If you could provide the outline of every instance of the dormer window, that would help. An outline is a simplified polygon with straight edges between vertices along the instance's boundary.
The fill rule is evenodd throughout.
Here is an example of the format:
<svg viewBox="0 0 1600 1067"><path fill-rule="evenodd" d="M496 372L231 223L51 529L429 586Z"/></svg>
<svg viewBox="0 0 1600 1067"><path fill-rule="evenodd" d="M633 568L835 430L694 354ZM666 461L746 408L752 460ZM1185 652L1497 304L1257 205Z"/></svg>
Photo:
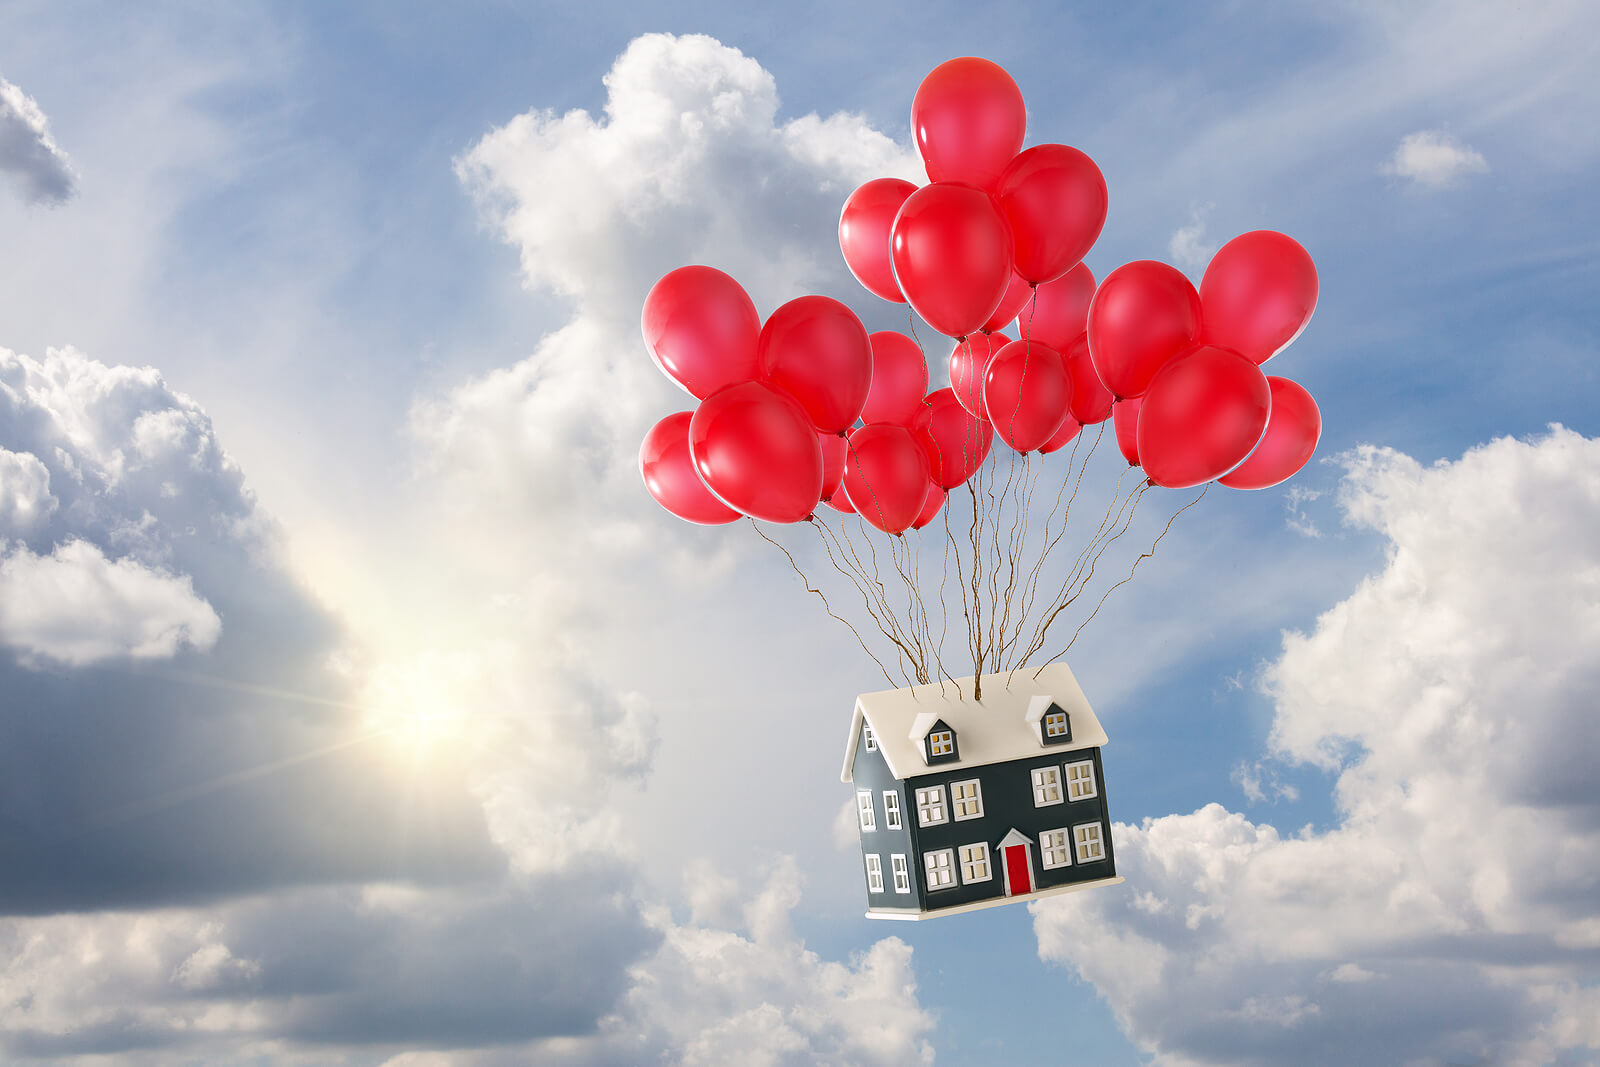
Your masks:
<svg viewBox="0 0 1600 1067"><path fill-rule="evenodd" d="M932 724L924 739L924 753L926 762L930 765L958 761L959 755L954 730L941 720Z"/></svg>
<svg viewBox="0 0 1600 1067"><path fill-rule="evenodd" d="M1071 726L1068 713L1053 702L1040 720L1041 742L1046 745L1069 743L1072 739Z"/></svg>

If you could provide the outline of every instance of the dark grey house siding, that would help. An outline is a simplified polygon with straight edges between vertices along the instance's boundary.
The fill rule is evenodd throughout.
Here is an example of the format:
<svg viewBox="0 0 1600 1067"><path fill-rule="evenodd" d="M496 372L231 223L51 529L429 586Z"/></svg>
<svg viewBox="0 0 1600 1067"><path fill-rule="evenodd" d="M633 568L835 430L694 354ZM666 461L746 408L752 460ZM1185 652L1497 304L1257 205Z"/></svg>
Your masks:
<svg viewBox="0 0 1600 1067"><path fill-rule="evenodd" d="M932 910L1004 896L1005 886L1000 842L1014 828L1032 840L1030 867L1035 890L1112 877L1115 873L1104 778L1098 748L1069 751L1041 751L1037 756L976 768L933 772L905 780L902 801L903 819L912 839L912 881L918 908ZM1088 760L1094 763L1097 797L1038 808L1034 806L1031 773L1035 767L1057 766ZM1042 870L1039 843L1040 832L1096 822L1100 823L1105 859L1078 864L1074 847L1072 865L1052 870ZM949 794L949 783L979 779L984 815L980 818L956 822ZM943 784L949 822L924 828L917 823L915 790ZM961 882L960 847L981 842L989 846L991 878L968 886ZM923 855L944 848L951 848L955 885L937 890L926 889L923 877ZM863 755L875 758L876 774L889 775L880 753L858 750L855 777L860 784ZM871 906L896 906L879 902L874 893ZM1066 798L1065 772L1061 772L1061 789ZM889 785L873 785L878 794ZM863 839L883 835L879 834L862 834Z"/></svg>
<svg viewBox="0 0 1600 1067"><path fill-rule="evenodd" d="M868 752L859 730L855 740L856 750L852 770L853 790L872 790L876 826L876 831L859 831L863 856L862 863L863 885L868 885L864 855L871 853L880 855L885 890L881 893L868 892L869 907L914 909L918 907L918 896L921 880L920 861L914 852L911 828L915 820L915 811L907 802L906 784L893 777L883 757L881 748ZM893 854L905 854L911 882L911 893L895 893L891 858ZM883 797L884 791L892 791L899 797L902 829L898 831L887 829Z"/></svg>

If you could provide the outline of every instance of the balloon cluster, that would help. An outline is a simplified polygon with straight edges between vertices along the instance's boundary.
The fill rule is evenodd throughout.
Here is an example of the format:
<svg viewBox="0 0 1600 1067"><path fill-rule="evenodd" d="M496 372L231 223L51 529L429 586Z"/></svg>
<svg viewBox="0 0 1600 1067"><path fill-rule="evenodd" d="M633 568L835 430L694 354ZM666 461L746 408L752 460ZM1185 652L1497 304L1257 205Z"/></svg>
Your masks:
<svg viewBox="0 0 1600 1067"><path fill-rule="evenodd" d="M870 180L847 197L837 231L845 263L865 288L882 299L907 304L936 331L956 340L949 357L951 387L930 392L927 360L918 342L894 330L869 333L849 307L827 296L802 296L779 307L764 323L740 283L712 266L683 266L660 279L646 298L641 324L650 355L671 379L701 401L696 411L667 415L646 436L639 461L647 489L668 511L690 521L714 525L747 516L779 524L808 519L820 501L894 535L932 522L950 490L969 480L989 456L995 435L1017 453L1057 451L1086 426L1112 419L1120 451L1156 485L1177 489L1215 480L1234 488L1264 488L1289 478L1309 460L1321 433L1320 412L1302 386L1259 370L1302 332L1316 305L1318 278L1309 254L1290 237L1271 231L1249 232L1225 244L1211 260L1198 291L1178 269L1149 259L1118 266L1098 284L1082 260L1102 231L1108 209L1107 183L1089 155L1063 144L1023 145L1027 117L1021 92L1006 71L989 60L969 57L944 62L924 79L912 103L912 129L931 182L921 187L893 177Z"/></svg>

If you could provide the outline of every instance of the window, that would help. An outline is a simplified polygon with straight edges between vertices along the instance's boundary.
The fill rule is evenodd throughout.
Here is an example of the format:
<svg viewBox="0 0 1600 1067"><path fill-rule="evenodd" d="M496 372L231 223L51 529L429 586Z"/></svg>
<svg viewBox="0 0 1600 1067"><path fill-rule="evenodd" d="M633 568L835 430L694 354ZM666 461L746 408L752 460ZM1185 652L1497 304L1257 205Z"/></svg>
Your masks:
<svg viewBox="0 0 1600 1067"><path fill-rule="evenodd" d="M875 854L869 854L865 856L869 893L882 893L884 889L883 875L880 855Z"/></svg>
<svg viewBox="0 0 1600 1067"><path fill-rule="evenodd" d="M930 891L954 886L953 857L951 849L946 848L925 854L926 884Z"/></svg>
<svg viewBox="0 0 1600 1067"><path fill-rule="evenodd" d="M991 880L988 846L985 842L969 845L961 846L960 851L962 883L968 884Z"/></svg>
<svg viewBox="0 0 1600 1067"><path fill-rule="evenodd" d="M942 730L931 733L928 738L930 756L936 757L953 755L954 749L953 731L947 730Z"/></svg>
<svg viewBox="0 0 1600 1067"><path fill-rule="evenodd" d="M955 820L960 821L982 817L983 812L979 779L951 783L951 804Z"/></svg>
<svg viewBox="0 0 1600 1067"><path fill-rule="evenodd" d="M908 894L911 890L906 856L902 854L896 854L891 856L892 864L893 889L896 893Z"/></svg>
<svg viewBox="0 0 1600 1067"><path fill-rule="evenodd" d="M899 798L896 791L886 790L883 793L886 829L897 830L902 829L901 812Z"/></svg>
<svg viewBox="0 0 1600 1067"><path fill-rule="evenodd" d="M1041 865L1043 869L1053 869L1071 865L1072 861L1068 845L1069 830L1059 829L1040 833Z"/></svg>
<svg viewBox="0 0 1600 1067"><path fill-rule="evenodd" d="M926 788L920 788L916 792L919 820L919 825L923 827L942 824L948 820L944 799L943 785Z"/></svg>
<svg viewBox="0 0 1600 1067"><path fill-rule="evenodd" d="M1067 713L1060 711L1050 711L1043 718L1045 740L1050 741L1070 741L1070 728Z"/></svg>
<svg viewBox="0 0 1600 1067"><path fill-rule="evenodd" d="M1031 772L1035 807L1040 807L1062 803L1059 776L1059 769L1055 766L1033 768Z"/></svg>
<svg viewBox="0 0 1600 1067"><path fill-rule="evenodd" d="M869 752L877 750L877 744L875 735L871 726L869 723L863 722L863 738L865 750Z"/></svg>
<svg viewBox="0 0 1600 1067"><path fill-rule="evenodd" d="M1100 825L1096 823L1074 827L1077 862L1082 863L1105 859Z"/></svg>
<svg viewBox="0 0 1600 1067"><path fill-rule="evenodd" d="M1076 801L1096 797L1097 791L1092 760L1065 765L1069 799Z"/></svg>
<svg viewBox="0 0 1600 1067"><path fill-rule="evenodd" d="M863 832L876 831L875 814L871 790L861 790L857 792L858 804L858 813L860 828Z"/></svg>

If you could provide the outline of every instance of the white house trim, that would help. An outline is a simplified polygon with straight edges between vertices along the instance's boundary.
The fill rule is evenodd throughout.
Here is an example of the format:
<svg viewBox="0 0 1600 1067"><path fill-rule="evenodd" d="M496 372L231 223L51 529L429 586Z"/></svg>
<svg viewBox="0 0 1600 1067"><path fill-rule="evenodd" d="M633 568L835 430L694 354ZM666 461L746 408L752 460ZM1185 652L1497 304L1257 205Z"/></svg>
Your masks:
<svg viewBox="0 0 1600 1067"><path fill-rule="evenodd" d="M950 782L950 797L951 817L958 822L981 818L984 814L980 779L974 779ZM972 791L970 796L964 795L969 785ZM963 808L968 809L964 815Z"/></svg>
<svg viewBox="0 0 1600 1067"><path fill-rule="evenodd" d="M1069 714L1074 740L1051 746L1049 751L1066 753L1105 746L1108 738L1068 666L1060 663L1047 666L1035 676L1034 668L982 677L982 701L972 701L972 677L860 695L856 702L840 778L850 783L863 723L872 725L879 751L894 777L903 780L927 772L922 741L935 722L942 720L954 731L959 759L938 763L939 769L956 771L1012 761L1043 753L1037 720L1027 718L1035 700L1040 700L1039 717L1054 702Z"/></svg>
<svg viewBox="0 0 1600 1067"><path fill-rule="evenodd" d="M866 918L887 920L920 921L965 913L1090 889L1120 884L1125 880L1120 876L1054 887L1016 896L994 897L965 904L934 908L926 911L914 909L869 908L865 914Z"/></svg>

